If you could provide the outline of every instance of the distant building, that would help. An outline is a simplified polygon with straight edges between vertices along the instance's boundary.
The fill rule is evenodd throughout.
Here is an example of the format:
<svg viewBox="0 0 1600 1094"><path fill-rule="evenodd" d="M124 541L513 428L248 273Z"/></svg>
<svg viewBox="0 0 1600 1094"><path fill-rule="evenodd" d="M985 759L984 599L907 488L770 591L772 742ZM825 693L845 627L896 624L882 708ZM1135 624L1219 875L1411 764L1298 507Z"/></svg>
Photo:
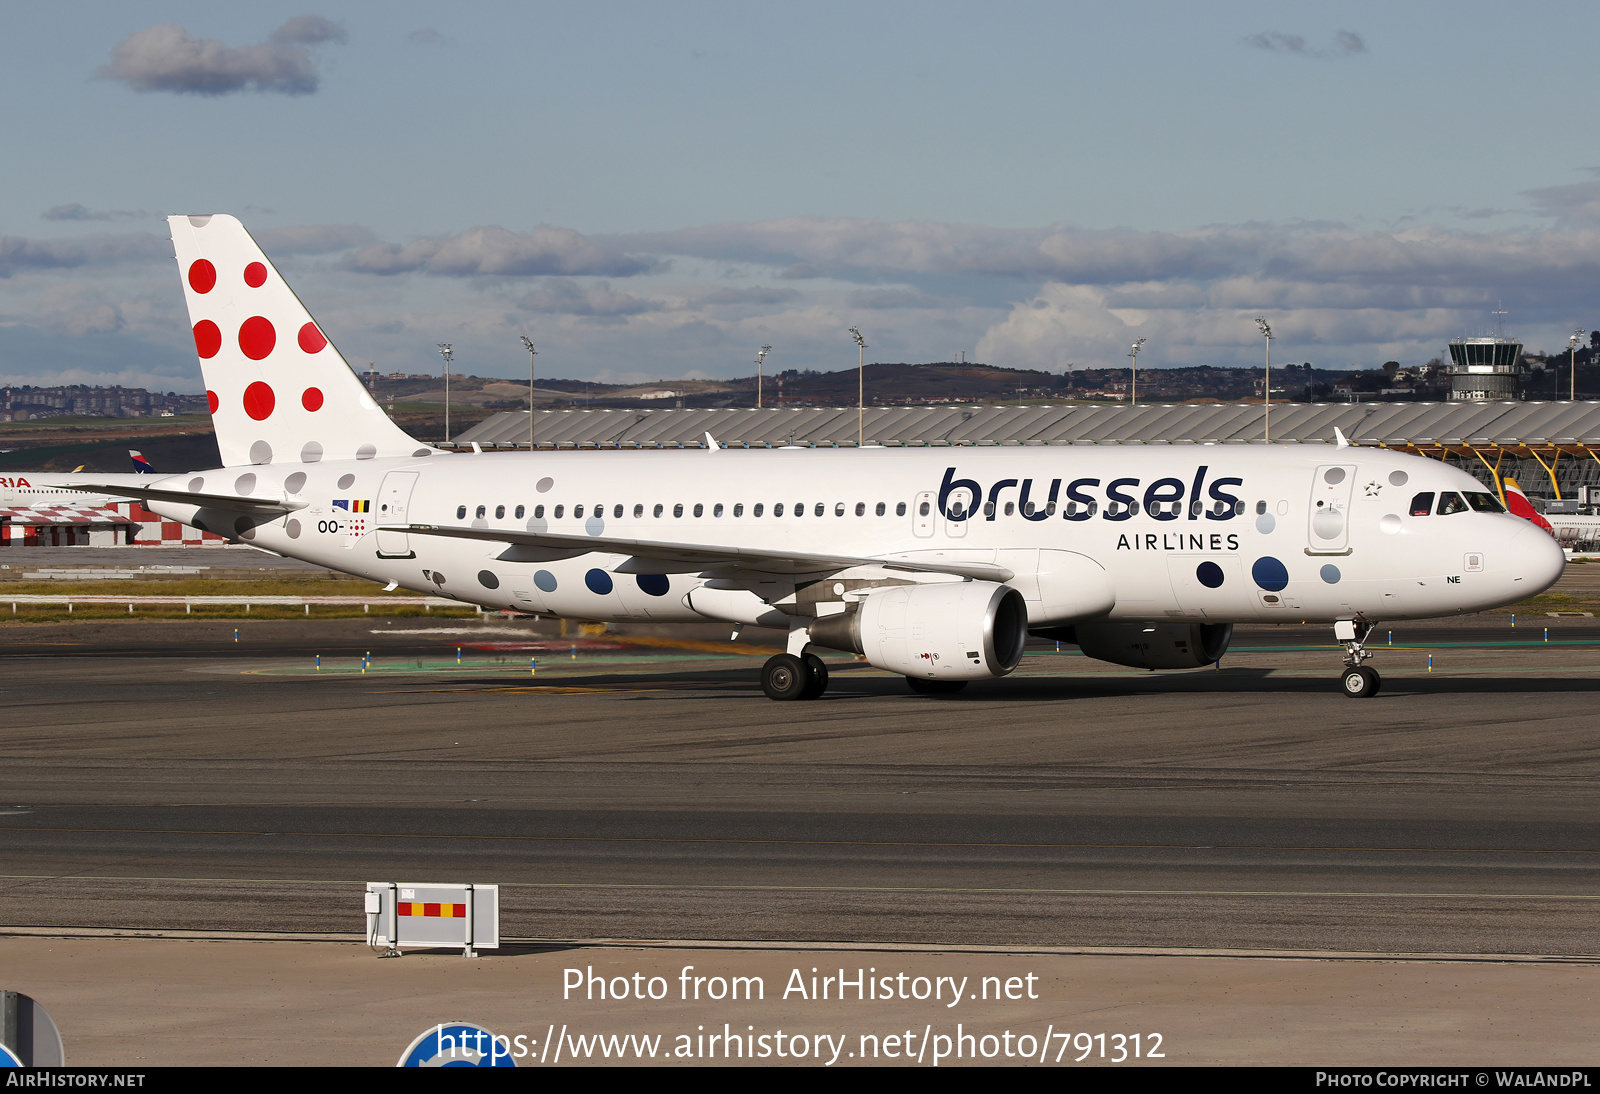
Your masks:
<svg viewBox="0 0 1600 1094"><path fill-rule="evenodd" d="M1517 340L1501 337L1459 338L1449 344L1451 362L1450 373L1450 401L1502 401L1516 399L1522 372L1522 344Z"/></svg>

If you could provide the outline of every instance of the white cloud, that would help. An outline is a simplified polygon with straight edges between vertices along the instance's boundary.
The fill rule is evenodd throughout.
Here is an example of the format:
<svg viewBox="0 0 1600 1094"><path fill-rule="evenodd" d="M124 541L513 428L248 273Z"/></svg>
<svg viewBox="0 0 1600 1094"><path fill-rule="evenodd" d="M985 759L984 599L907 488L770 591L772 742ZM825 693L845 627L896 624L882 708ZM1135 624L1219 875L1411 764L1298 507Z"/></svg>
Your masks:
<svg viewBox="0 0 1600 1094"><path fill-rule="evenodd" d="M1559 346L1600 296L1600 224L1578 224L1587 197L1546 199L1567 211L1568 225L1545 231L1465 231L1429 226L1370 232L1328 223L1216 225L1183 232L1089 231L1062 224L1030 229L801 217L634 236L589 236L553 226L520 233L490 227L399 244L382 242L358 225L316 225L263 230L257 236L349 358L409 372L434 368L433 343L452 340L462 365L482 375L517 375L527 364L516 336L526 330L540 346L539 368L575 378L611 372L671 377L695 368L714 376L750 372L756 348L771 343L773 367L842 368L855 361L845 327L861 325L877 361L948 359L958 347L995 365L1121 367L1133 337L1150 337L1140 362L1149 365L1256 363L1260 355L1252 317L1267 313L1280 335L1273 354L1333 367L1436 356L1449 338L1493 327L1489 312L1502 300L1529 347ZM76 344L125 344L143 368L168 359L194 368L169 242L163 234L127 232L52 239L0 236L0 326L34 331L50 357L69 363ZM781 279L799 265L813 276Z"/></svg>
<svg viewBox="0 0 1600 1094"><path fill-rule="evenodd" d="M159 257L171 257L171 245L168 239L149 233L121 233L117 234L94 234L70 238L41 240L12 236L0 236L0 278L8 278L21 271L56 270L86 267L102 269L116 264L147 261Z"/></svg>
<svg viewBox="0 0 1600 1094"><path fill-rule="evenodd" d="M315 254L341 252L356 247L370 244L376 239L371 231L362 227L343 225L309 225L257 230L253 235L263 250L270 255L283 254Z"/></svg>
<svg viewBox="0 0 1600 1094"><path fill-rule="evenodd" d="M472 229L454 236L418 239L404 245L380 243L363 248L348 258L347 268L366 273L391 275L421 271L433 275L508 277L551 275L624 277L646 272L651 265L618 250L594 243L571 228L540 227L526 233L516 233L492 226Z"/></svg>
<svg viewBox="0 0 1600 1094"><path fill-rule="evenodd" d="M54 221L104 221L134 219L143 219L146 215L145 211L115 210L92 210L80 203L52 206L40 215L42 219Z"/></svg>
<svg viewBox="0 0 1600 1094"><path fill-rule="evenodd" d="M522 297L518 302L524 308L531 311L615 319L661 309L664 304L629 294L614 292L608 283L600 283L586 286L570 279L550 279L534 291Z"/></svg>
<svg viewBox="0 0 1600 1094"><path fill-rule="evenodd" d="M248 90L295 95L312 94L319 86L318 64L307 46L347 40L343 28L318 15L303 15L288 20L264 43L231 48L219 40L195 37L179 26L165 23L138 31L114 45L109 62L98 71L102 77L118 81L139 92L161 91L215 96Z"/></svg>
<svg viewBox="0 0 1600 1094"><path fill-rule="evenodd" d="M1246 36L1241 40L1245 45L1258 50L1315 58L1350 56L1367 53L1367 48L1363 35L1347 30L1340 30L1335 34L1332 46L1326 50L1311 46L1304 37L1275 31L1267 31Z"/></svg>

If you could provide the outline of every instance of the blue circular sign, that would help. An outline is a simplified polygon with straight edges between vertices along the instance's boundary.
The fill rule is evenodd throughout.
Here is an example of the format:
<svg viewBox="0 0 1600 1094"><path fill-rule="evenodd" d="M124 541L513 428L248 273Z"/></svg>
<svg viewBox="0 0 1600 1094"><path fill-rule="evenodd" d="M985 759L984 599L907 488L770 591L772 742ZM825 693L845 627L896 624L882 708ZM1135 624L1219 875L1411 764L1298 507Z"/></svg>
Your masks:
<svg viewBox="0 0 1600 1094"><path fill-rule="evenodd" d="M1224 572L1220 566L1213 562L1207 561L1200 564L1196 571L1197 580L1207 588L1219 588L1224 583L1225 577Z"/></svg>
<svg viewBox="0 0 1600 1094"><path fill-rule="evenodd" d="M670 588L670 580L666 575L654 574L641 574L636 576L636 582L640 590L651 596L663 596L667 594Z"/></svg>
<svg viewBox="0 0 1600 1094"><path fill-rule="evenodd" d="M557 588L558 583L554 573L541 568L534 573L534 582L537 588L544 592L554 592Z"/></svg>
<svg viewBox="0 0 1600 1094"><path fill-rule="evenodd" d="M603 570L596 568L588 570L585 576L585 583L589 590L599 595L605 595L611 593L613 589L612 577Z"/></svg>
<svg viewBox="0 0 1600 1094"><path fill-rule="evenodd" d="M1327 584L1335 584L1339 582L1342 576L1338 567L1332 564L1326 564L1320 568L1320 576Z"/></svg>
<svg viewBox="0 0 1600 1094"><path fill-rule="evenodd" d="M1289 576L1285 565L1279 560L1270 556L1257 559L1252 568L1252 576L1257 585L1265 590L1275 592L1280 591L1288 585Z"/></svg>
<svg viewBox="0 0 1600 1094"><path fill-rule="evenodd" d="M401 1055L396 1067L516 1067L507 1038L497 1039L488 1029L469 1023L451 1022L439 1024L425 1031L414 1040Z"/></svg>

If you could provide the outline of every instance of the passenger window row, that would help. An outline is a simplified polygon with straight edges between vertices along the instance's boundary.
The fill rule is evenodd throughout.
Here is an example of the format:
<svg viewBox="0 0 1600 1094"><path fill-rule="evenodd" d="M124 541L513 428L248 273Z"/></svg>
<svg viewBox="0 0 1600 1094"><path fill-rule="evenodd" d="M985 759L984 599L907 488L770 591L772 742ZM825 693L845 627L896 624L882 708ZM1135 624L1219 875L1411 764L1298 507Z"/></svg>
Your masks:
<svg viewBox="0 0 1600 1094"><path fill-rule="evenodd" d="M722 502L711 505L711 517L720 518L730 511L733 518L742 518L747 508L741 502L726 508ZM597 504L588 508L583 503L572 506L571 514L574 519L583 519L587 511L597 518L606 516L606 504ZM764 503L755 503L749 510L751 517L762 518L768 511ZM551 519L564 519L567 507L563 504L556 504L550 510ZM788 510L795 517L805 517L808 503L796 503ZM861 517L868 515L868 502L856 502L853 508L854 516ZM888 505L880 500L872 508L872 514L881 517L888 515ZM614 504L610 514L613 519L622 519L628 508L622 504ZM632 518L643 519L647 508L642 502L632 506ZM706 507L704 503L694 503L690 514L696 518L705 517ZM815 503L811 511L815 517L826 516L828 503ZM488 505L478 505L473 512L474 519L486 519L489 509ZM838 517L846 516L847 503L837 501L833 506L833 514ZM785 502L771 505L772 517L783 517L786 511ZM533 519L545 519L547 506L540 504L532 508ZM686 512L684 503L675 503L670 514L675 518L682 518ZM654 518L662 518L666 512L665 504L658 503L649 511ZM506 505L496 505L493 511L495 520L505 520L507 509ZM459 505L456 512L457 520L468 519L469 506ZM518 504L512 513L516 520L526 517L526 507ZM901 502L895 505L894 516L904 517L908 504ZM929 503L923 502L921 508L923 515L927 515Z"/></svg>
<svg viewBox="0 0 1600 1094"><path fill-rule="evenodd" d="M828 503L794 503L791 507L780 501L770 506L771 517L805 517L808 511L815 517L827 516ZM1067 501L1061 512L1069 520L1097 514L1099 504L1092 500L1083 505L1075 501ZM1037 515L1054 516L1058 510L1054 500L1041 507L1030 501L1021 507L1021 515L1031 519L1039 519ZM720 518L729 512L733 518L744 518L747 507L741 502L726 508L722 502L711 505L711 517ZM571 507L572 519L584 519L586 511L595 517L605 517L607 508L603 503L589 507L579 504ZM1109 512L1136 515L1141 511L1138 500L1124 505L1114 501L1107 504ZM1153 503L1151 512L1176 516L1182 512L1182 502ZM948 518L959 521L971 516L959 498L950 504ZM769 511L765 503L756 503L749 508L750 517L763 518ZM551 519L564 519L567 509L566 504L556 504L548 510ZM983 506L982 515L991 520L997 515L996 502L990 501ZM833 516L842 517L852 509L842 501L832 505ZM855 502L853 508L854 516L865 517L869 512L868 502ZM649 511L653 518L664 518L668 508L662 503L656 503ZM687 511L694 518L705 517L706 504L696 503ZM614 504L610 513L612 519L622 519L628 509L624 504ZM1007 502L997 511L1008 517L1019 512L1015 502ZM880 501L870 508L874 516L882 517L888 514L888 505ZM1210 510L1219 516L1229 511L1230 503L1218 500ZM671 506L671 517L684 518L687 508L682 502ZM631 514L634 519L644 519L646 512L644 503L635 503ZM488 505L477 505L473 511L475 519L487 519ZM533 506L532 517L537 520L546 518L546 505ZM506 519L507 506L498 505L493 508L494 520ZM929 517L932 507L927 500L918 505L919 516ZM528 514L525 505L516 505L512 514L519 521ZM894 516L905 517L908 507L904 501L894 506ZM468 519L469 506L459 505L455 514L458 520ZM1197 499L1190 506L1192 516L1200 516L1204 508ZM1236 513L1244 513L1244 502L1239 502L1234 508ZM1266 511L1263 502L1258 504L1258 511Z"/></svg>

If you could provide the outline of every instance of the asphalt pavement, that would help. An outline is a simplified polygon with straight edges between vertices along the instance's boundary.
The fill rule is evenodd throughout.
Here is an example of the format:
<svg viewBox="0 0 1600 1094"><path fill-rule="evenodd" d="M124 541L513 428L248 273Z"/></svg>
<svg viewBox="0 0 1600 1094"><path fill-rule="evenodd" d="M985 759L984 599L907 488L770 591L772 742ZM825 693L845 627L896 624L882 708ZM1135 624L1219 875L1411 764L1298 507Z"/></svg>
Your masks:
<svg viewBox="0 0 1600 1094"><path fill-rule="evenodd" d="M814 703L773 704L760 695L755 672L768 650L709 629L579 637L546 622L480 620L295 621L223 623L108 622L13 628L4 633L0 917L6 925L299 932L360 931L363 882L453 880L501 884L505 935L534 938L748 939L1221 950L1592 955L1600 889L1600 764L1591 717L1600 683L1600 632L1589 619L1518 622L1495 616L1399 628L1374 659L1386 682L1375 700L1345 700L1334 687L1339 658L1323 628L1241 628L1221 670L1144 674L1037 646L1016 675L943 700L913 696L899 679L838 656L828 696Z"/></svg>

